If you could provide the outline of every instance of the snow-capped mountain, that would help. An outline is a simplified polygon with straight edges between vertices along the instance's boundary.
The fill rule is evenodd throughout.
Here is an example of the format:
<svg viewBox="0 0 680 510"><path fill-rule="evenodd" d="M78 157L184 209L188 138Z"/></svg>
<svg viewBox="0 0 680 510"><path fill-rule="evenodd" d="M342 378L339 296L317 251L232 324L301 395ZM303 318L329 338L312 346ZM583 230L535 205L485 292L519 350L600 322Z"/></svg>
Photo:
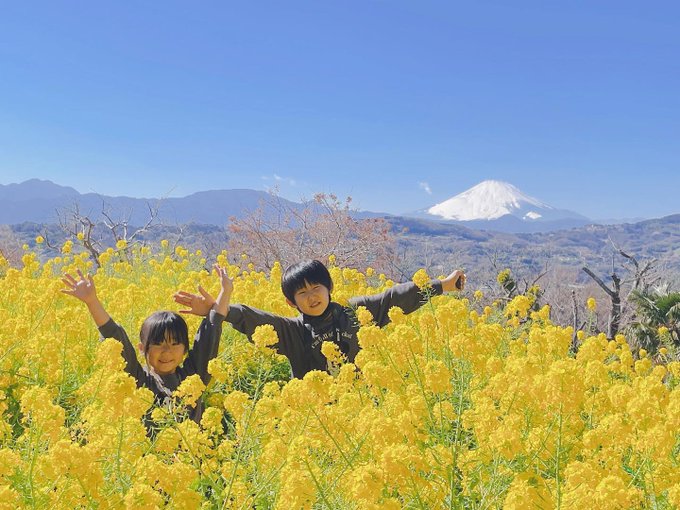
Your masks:
<svg viewBox="0 0 680 510"><path fill-rule="evenodd" d="M494 180L486 180L463 192L428 208L417 212L416 216L446 221L462 222L475 228L516 232L536 232L584 225L589 222L588 218L569 210L557 209L533 197L527 195L511 184Z"/></svg>

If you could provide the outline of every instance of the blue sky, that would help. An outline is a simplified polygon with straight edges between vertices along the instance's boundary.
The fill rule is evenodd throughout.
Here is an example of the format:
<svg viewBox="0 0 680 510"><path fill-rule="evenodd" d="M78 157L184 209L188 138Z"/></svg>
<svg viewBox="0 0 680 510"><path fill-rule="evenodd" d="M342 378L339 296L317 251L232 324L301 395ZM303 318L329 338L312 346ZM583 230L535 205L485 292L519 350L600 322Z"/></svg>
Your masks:
<svg viewBox="0 0 680 510"><path fill-rule="evenodd" d="M677 2L577 1L547 2L362 1L246 2L6 2L0 17L0 185L40 177L87 192L141 197L180 196L207 189L278 187L282 196L297 200L320 191L352 196L361 209L399 213L433 205L487 179L501 179L556 207L571 209L595 219L661 216L680 212L677 196L680 185L680 6Z"/></svg>

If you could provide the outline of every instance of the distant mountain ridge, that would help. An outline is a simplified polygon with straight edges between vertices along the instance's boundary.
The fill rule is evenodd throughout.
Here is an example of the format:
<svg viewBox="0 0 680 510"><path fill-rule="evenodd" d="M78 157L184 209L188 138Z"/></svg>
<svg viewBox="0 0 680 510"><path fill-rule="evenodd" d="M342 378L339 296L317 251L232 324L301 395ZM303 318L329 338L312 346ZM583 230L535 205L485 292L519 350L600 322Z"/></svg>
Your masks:
<svg viewBox="0 0 680 510"><path fill-rule="evenodd" d="M641 258L656 259L665 267L677 273L680 269L680 214L640 222L610 225L590 225L547 232L515 233L492 229L487 225L502 222L523 222L519 218L506 214L494 220L444 221L428 217L386 216L399 245L398 250L408 261L408 269L416 269L433 263L444 271L451 267L464 267L475 271L490 271L489 261L497 256L503 265L539 271L548 264L578 269L585 264L603 274L611 270L611 241ZM19 185L0 186L0 239L5 238L20 254L22 243L35 247L36 235L48 234L54 246L59 246L67 237L57 224L55 207L70 207L77 202L81 213L101 213L102 200L119 211L136 207L140 226L148 219L147 204L156 204L159 199L136 199L128 197L108 197L90 193L81 195L75 190L46 181L33 180ZM231 235L226 225L230 216L239 216L256 208L261 201L280 200L294 208L303 205L253 190L218 190L196 193L187 197L161 199L162 211L159 223L143 235L144 240L157 242L161 239L181 237L188 246L205 249L210 246L223 248ZM485 226L481 229L469 228L477 222ZM380 214L361 212L361 218ZM129 220L135 226L135 214ZM537 222L524 222L526 226ZM105 236L109 229L103 228Z"/></svg>
<svg viewBox="0 0 680 510"><path fill-rule="evenodd" d="M0 224L17 224L25 222L46 223L59 223L58 211L68 211L77 205L81 214L88 215L95 221L100 220L103 206L115 213L117 217L125 216L131 225L144 225L149 218L149 207L158 208L158 221L171 225L191 223L225 225L231 217L240 217L261 207L274 213L278 203L279 209L300 210L310 205L287 200L263 191L248 189L214 190L198 192L184 197L162 198L136 198L121 196L115 197L92 193L82 194L69 186L62 186L46 180L31 179L18 184L0 185ZM530 233L549 232L583 226L594 222L575 212L557 209L535 198L528 196L509 183L489 180L484 181L470 189L423 210L402 214L401 216L462 225L470 229L514 233ZM385 217L394 218L398 216L378 212L352 211L354 218Z"/></svg>
<svg viewBox="0 0 680 510"><path fill-rule="evenodd" d="M18 184L0 185L0 202L4 205L0 210L0 224L16 224L25 222L48 223L58 223L58 211L68 210L77 205L81 213L99 219L103 205L120 214L125 214L131 225L144 225L149 218L149 207L158 208L158 220L173 225L189 223L224 225L232 215L238 217L258 208L260 204L275 201L292 208L302 208L304 205L261 191L246 189L216 190L199 192L180 198L150 198L114 197L92 193L79 194L75 189L44 180L32 179Z"/></svg>

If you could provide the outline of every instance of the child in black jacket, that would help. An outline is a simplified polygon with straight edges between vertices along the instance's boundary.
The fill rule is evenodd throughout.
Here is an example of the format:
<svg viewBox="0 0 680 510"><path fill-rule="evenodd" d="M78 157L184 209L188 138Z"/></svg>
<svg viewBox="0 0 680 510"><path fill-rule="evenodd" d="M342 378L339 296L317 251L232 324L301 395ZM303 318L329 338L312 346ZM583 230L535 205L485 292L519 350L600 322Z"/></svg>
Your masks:
<svg viewBox="0 0 680 510"><path fill-rule="evenodd" d="M241 304L230 305L225 319L236 329L250 338L257 326L269 324L273 326L280 340L274 347L278 353L285 355L290 362L293 376L302 379L310 370L329 370L328 361L320 350L324 341L333 341L352 363L360 348L357 337L359 326L353 311L357 306L364 306L370 311L376 324L381 327L389 322L388 312L391 307L398 306L407 314L416 310L426 302L428 297L412 282L399 284L380 294L352 298L348 308L330 300L333 285L329 271L322 262L315 260L306 260L290 266L283 274L281 285L288 304L300 311L300 316L293 318L283 317ZM211 297L199 286L200 295L179 291L174 296L175 301L187 307L182 312L205 316L212 306ZM462 290L466 275L458 269L442 280L431 280L429 295L439 295L447 291Z"/></svg>

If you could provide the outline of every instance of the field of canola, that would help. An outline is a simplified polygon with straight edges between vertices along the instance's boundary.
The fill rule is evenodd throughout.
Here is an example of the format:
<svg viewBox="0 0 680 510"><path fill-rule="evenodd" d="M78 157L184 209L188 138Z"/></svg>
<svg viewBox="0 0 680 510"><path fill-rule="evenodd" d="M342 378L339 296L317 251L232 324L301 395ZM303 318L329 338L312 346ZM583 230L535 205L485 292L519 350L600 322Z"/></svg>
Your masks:
<svg viewBox="0 0 680 510"><path fill-rule="evenodd" d="M207 390L193 377L180 387L175 408L155 408L153 417L163 428L151 439L140 420L152 403L151 395L123 372L119 344L114 340L101 341L84 305L60 293L63 271L94 271L94 265L75 240L62 247L63 255L43 263L26 247L21 270L0 262L0 508L60 508L379 509L417 508L486 509L668 509L680 507L680 364L670 352L652 360L643 353L632 353L623 336L609 341L602 335L583 338L577 354L569 354L572 330L550 324L548 307L531 313L529 297L520 296L505 306L481 307L479 297L439 296L411 316L393 308L391 325L381 330L372 325L370 314L359 309L361 352L354 365L343 363L340 353L327 344L323 351L333 362L333 374L312 372L302 380L288 381L288 363L266 347L277 341L271 329L260 328L252 344L225 323L219 357L211 363L212 380ZM194 290L198 283L216 293L217 282L205 269L211 262L180 247L129 248L123 242L102 254L95 279L101 302L134 339L144 318L157 309L178 309L171 296L176 289ZM279 291L280 266L268 274L229 266L235 288L232 300L284 315L295 315ZM350 296L377 292L393 283L380 275L332 266L335 300L345 303ZM181 408L202 394L208 405L200 425L178 419ZM188 317L190 331L196 331L200 318ZM413 278L426 281L421 271ZM226 265L225 253L217 261Z"/></svg>

